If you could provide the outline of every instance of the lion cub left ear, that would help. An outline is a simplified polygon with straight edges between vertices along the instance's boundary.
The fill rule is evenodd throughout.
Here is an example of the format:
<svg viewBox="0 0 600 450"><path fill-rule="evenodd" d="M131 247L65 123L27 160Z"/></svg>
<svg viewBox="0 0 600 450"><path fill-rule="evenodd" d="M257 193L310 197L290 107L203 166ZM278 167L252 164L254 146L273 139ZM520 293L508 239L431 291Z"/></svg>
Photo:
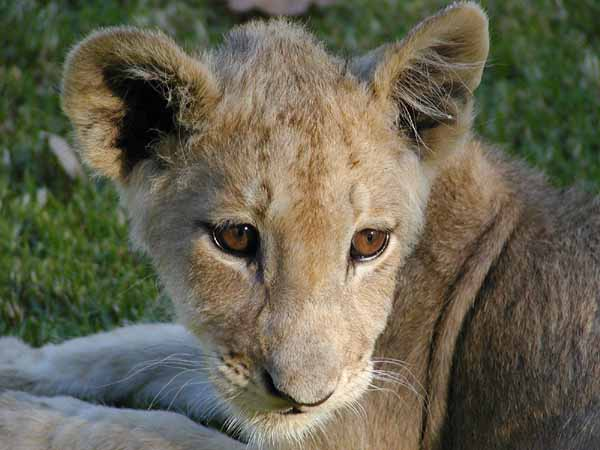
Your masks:
<svg viewBox="0 0 600 450"><path fill-rule="evenodd" d="M72 50L66 61L63 80L62 99L63 109L73 123L84 161L97 172L125 185L131 172L141 161L152 161L155 167L164 167L177 156L170 152L192 131L205 126L206 118L219 97L217 82L204 64L187 54L169 38L162 33L127 27L118 27L101 30L91 35Z"/></svg>
<svg viewBox="0 0 600 450"><path fill-rule="evenodd" d="M456 3L420 23L400 42L383 46L352 62L351 69L359 78L369 83L375 96L391 109L397 127L413 144L423 158L435 157L455 147L468 132L472 121L472 94L480 83L489 48L488 20L481 7L474 3Z"/></svg>

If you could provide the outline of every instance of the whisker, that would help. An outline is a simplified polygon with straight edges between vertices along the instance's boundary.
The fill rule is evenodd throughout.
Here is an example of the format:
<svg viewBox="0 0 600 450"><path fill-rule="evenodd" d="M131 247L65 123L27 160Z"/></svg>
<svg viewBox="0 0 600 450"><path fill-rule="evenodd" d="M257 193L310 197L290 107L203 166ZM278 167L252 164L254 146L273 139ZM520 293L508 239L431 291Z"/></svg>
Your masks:
<svg viewBox="0 0 600 450"><path fill-rule="evenodd" d="M150 404L147 409L149 410L153 408L156 402L164 391L169 386L178 378L183 375L188 373L194 371L194 369L187 369L174 375L159 391L154 397L150 403Z"/></svg>
<svg viewBox="0 0 600 450"><path fill-rule="evenodd" d="M406 403L400 396L397 392L391 389L385 388L380 387L375 385L370 385L367 389L367 391L373 391L377 392L390 393L396 397L403 405L406 405Z"/></svg>
<svg viewBox="0 0 600 450"><path fill-rule="evenodd" d="M167 363L172 362L172 357L177 353L169 355L161 359L150 360L142 362L137 364L132 367L127 375L123 378L107 384L94 386L97 389L109 387L125 382L131 379L141 373L148 370L158 367L169 367ZM193 362L184 360L177 360L174 362L184 362L190 364ZM174 366L171 368L186 368L182 367Z"/></svg>
<svg viewBox="0 0 600 450"><path fill-rule="evenodd" d="M167 411L169 411L173 405L180 393L187 387L210 384L212 382L208 381L194 381L191 377L191 379L185 382L178 390L169 404L167 408Z"/></svg>

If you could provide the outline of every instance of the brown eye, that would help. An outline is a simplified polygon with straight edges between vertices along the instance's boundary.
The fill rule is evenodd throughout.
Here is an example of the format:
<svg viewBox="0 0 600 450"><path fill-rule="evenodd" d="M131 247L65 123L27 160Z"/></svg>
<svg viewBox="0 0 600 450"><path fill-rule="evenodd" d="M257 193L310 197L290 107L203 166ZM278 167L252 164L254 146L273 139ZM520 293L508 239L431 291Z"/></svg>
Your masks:
<svg viewBox="0 0 600 450"><path fill-rule="evenodd" d="M365 229L353 234L350 256L357 261L365 261L373 259L379 256L386 249L389 239L389 234L388 232L371 229Z"/></svg>
<svg viewBox="0 0 600 450"><path fill-rule="evenodd" d="M214 241L219 248L229 253L239 256L254 256L258 247L258 232L254 227L248 224L243 224L239 225L233 224L215 227L212 234Z"/></svg>

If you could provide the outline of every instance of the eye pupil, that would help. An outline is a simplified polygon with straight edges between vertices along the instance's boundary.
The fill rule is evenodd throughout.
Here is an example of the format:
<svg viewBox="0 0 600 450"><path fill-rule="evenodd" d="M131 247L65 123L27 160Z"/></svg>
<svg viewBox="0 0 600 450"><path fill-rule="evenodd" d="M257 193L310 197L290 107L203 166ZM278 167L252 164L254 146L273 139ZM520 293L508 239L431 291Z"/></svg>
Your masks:
<svg viewBox="0 0 600 450"><path fill-rule="evenodd" d="M232 224L230 225L218 226L213 229L213 240L218 247L222 250L233 255L247 257L254 256L258 248L258 232L253 226L246 224Z"/></svg>
<svg viewBox="0 0 600 450"><path fill-rule="evenodd" d="M388 232L371 229L365 229L358 232L353 236L350 253L352 259L359 262L374 259L383 253L389 241L389 234Z"/></svg>

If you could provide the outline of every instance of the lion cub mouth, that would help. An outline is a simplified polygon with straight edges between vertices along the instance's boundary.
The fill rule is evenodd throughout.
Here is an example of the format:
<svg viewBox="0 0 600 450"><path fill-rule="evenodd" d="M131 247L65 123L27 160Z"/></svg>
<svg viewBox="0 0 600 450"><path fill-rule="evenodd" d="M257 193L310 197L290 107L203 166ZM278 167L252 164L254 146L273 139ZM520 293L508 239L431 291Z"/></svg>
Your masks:
<svg viewBox="0 0 600 450"><path fill-rule="evenodd" d="M365 355L352 367L345 369L333 390L315 401L303 403L279 389L276 381L262 364L256 363L238 353L226 350L213 353L208 359L212 375L210 379L215 391L217 401L223 406L220 417L209 420L208 426L240 442L247 444L265 438L285 441L290 435L300 439L313 431L319 425L330 419L335 411L344 409L358 400L362 393L366 392L372 377L372 363L369 355Z"/></svg>
<svg viewBox="0 0 600 450"><path fill-rule="evenodd" d="M206 421L201 421L200 423L205 426L223 434L237 441L246 445L250 442L248 440L244 435L241 430L233 428L227 425L228 418L224 418L221 420L214 419ZM283 410L273 411L269 413L275 416L294 416L308 414L308 411L304 411L299 408L294 406Z"/></svg>
<svg viewBox="0 0 600 450"><path fill-rule="evenodd" d="M303 414L306 412L302 411L296 407L292 407L288 409L280 412L279 413L279 414L284 415L292 415Z"/></svg>

